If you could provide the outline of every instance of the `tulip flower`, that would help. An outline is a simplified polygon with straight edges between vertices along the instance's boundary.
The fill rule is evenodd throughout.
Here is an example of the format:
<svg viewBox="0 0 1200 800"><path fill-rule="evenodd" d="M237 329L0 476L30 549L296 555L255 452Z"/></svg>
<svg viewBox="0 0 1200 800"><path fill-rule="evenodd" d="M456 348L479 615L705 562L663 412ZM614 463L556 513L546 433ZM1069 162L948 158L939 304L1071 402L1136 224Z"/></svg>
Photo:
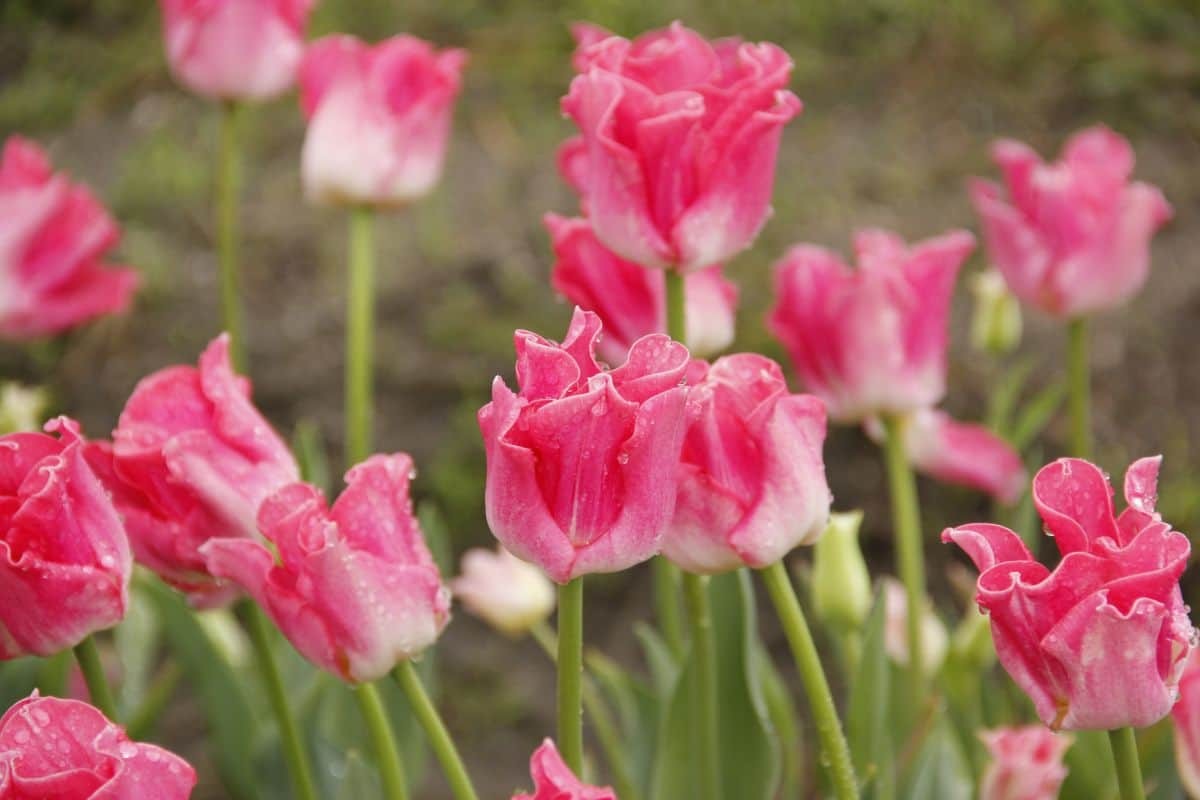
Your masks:
<svg viewBox="0 0 1200 800"><path fill-rule="evenodd" d="M1035 561L1017 534L999 525L973 524L945 530L942 539L959 545L980 569L977 601L990 618L998 658L1016 683L1030 696L1041 720L1053 729L1109 729L1145 727L1165 717L1174 703L1181 672L1195 636L1177 584L1191 550L1186 536L1171 529L1155 511L1157 476L1161 458L1142 458L1131 465L1125 476L1126 511L1114 517L1111 486L1099 468L1081 459L1061 459L1041 469L1033 480L1033 502L1063 558L1053 570Z"/></svg>
<svg viewBox="0 0 1200 800"><path fill-rule="evenodd" d="M1005 188L988 181L975 180L970 183L971 200L981 218L990 259L1003 275L1012 291L1023 301L1055 317L1070 318L1118 307L1140 290L1149 272L1149 242L1155 231L1171 217L1172 209L1156 186L1130 180L1135 158L1128 141L1102 125L1076 133L1066 144L1060 161L1046 165L1030 147L1010 139L995 143L992 155L1003 173Z"/></svg>
<svg viewBox="0 0 1200 800"><path fill-rule="evenodd" d="M870 613L872 601L871 578L859 542L859 531L863 516L861 511L831 513L825 530L814 544L811 583L811 595L815 611L821 619L838 631L853 632L861 628Z"/></svg>
<svg viewBox="0 0 1200 800"><path fill-rule="evenodd" d="M965 231L955 231L908 247L900 238L883 230L860 231L853 240L859 267L853 271L835 253L812 245L796 245L775 268L776 304L767 322L771 332L784 344L808 390L824 400L831 418L843 422L860 422L873 415L900 414L936 405L945 393L947 330L951 294L958 269L973 247L973 237Z"/></svg>
<svg viewBox="0 0 1200 800"><path fill-rule="evenodd" d="M499 546L495 551L477 548L466 551L461 562L461 575L451 581L451 590L470 612L509 636L520 636L547 619L555 607L555 589L537 567L517 558Z"/></svg>
<svg viewBox="0 0 1200 800"><path fill-rule="evenodd" d="M310 201L338 205L401 206L430 192L440 176L450 130L454 101L459 91L466 52L454 49L437 51L428 43L411 36L395 36L372 47L348 35L334 35L313 42L305 54L300 70L301 104L309 123L302 156L302 178Z"/></svg>
<svg viewBox="0 0 1200 800"><path fill-rule="evenodd" d="M121 520L102 484L86 462L77 422L62 416L45 426L59 438L39 433L15 433L0 437L0 495L3 501L3 523L0 527L0 597L0 661L26 655L50 656L79 644L91 633L111 627L123 618L127 606L132 560Z"/></svg>
<svg viewBox="0 0 1200 800"><path fill-rule="evenodd" d="M449 597L412 511L408 488L414 469L409 455L376 455L351 469L345 476L347 488L329 508L321 490L301 482L282 487L263 502L258 514L258 525L275 550L249 539L212 539L201 548L211 574L238 582L262 606L300 653L313 663L350 683L369 682L385 675L400 661L416 656L435 641L449 619Z"/></svg>
<svg viewBox="0 0 1200 800"><path fill-rule="evenodd" d="M1059 790L1068 772L1063 762L1064 755L1073 742L1069 735L1054 733L1041 726L1032 725L984 731L979 734L993 758L982 776L979 800L1054 800L1059 797Z"/></svg>
<svg viewBox="0 0 1200 800"><path fill-rule="evenodd" d="M612 788L584 785L564 762L552 740L547 738L534 753L530 762L530 769L535 788L532 794L519 792L513 795L512 800L618 800Z"/></svg>
<svg viewBox="0 0 1200 800"><path fill-rule="evenodd" d="M187 800L197 780L195 770L179 756L155 745L131 741L122 729L105 718L96 708L77 700L42 697L36 692L12 706L0 719L0 798L51 798L63 800Z"/></svg>
<svg viewBox="0 0 1200 800"><path fill-rule="evenodd" d="M615 254L598 241L587 219L580 218L569 219L548 213L544 220L552 238L556 259L550 279L555 290L573 304L594 312L600 317L605 334L596 346L600 354L612 364L624 361L633 342L645 334L666 332L666 300L665 277L662 271L646 269ZM736 286L724 278L718 264L685 275L684 282L686 313L686 344L693 355L703 357L720 352L733 341L738 293Z"/></svg>
<svg viewBox="0 0 1200 800"><path fill-rule="evenodd" d="M777 154L783 126L801 111L801 101L786 89L793 63L784 51L771 43L753 44L734 39L709 41L676 22L668 28L644 34L633 41L599 34L596 28L577 28L581 41L574 61L579 72L561 106L581 131L561 155L600 241L623 258L644 266L689 271L723 262L750 246L769 214Z"/></svg>
<svg viewBox="0 0 1200 800"><path fill-rule="evenodd" d="M196 93L222 101L261 101L279 95L293 85L304 48L306 25L314 0L160 0L163 16L165 45L168 63L176 79Z"/></svg>
<svg viewBox="0 0 1200 800"><path fill-rule="evenodd" d="M229 339L224 334L209 344L196 367L174 365L140 380L120 416L111 447L97 442L89 451L89 459L104 475L125 520L137 560L186 593L196 606L212 606L227 601L236 588L213 579L198 548L212 538L257 539L256 517L262 501L280 487L298 480L299 470L288 448L250 401L250 382L234 373L229 361Z"/></svg>
<svg viewBox="0 0 1200 800"><path fill-rule="evenodd" d="M887 656L900 667L908 667L910 663L909 643L907 636L909 607L904 586L894 578L886 577L881 582L885 611L884 643ZM920 627L922 634L922 668L928 676L936 674L944 661L949 646L949 637L945 626L932 608L927 607L921 616Z"/></svg>
<svg viewBox="0 0 1200 800"><path fill-rule="evenodd" d="M1183 673L1178 685L1179 697L1171 712L1174 729L1175 759L1178 773L1183 787L1190 798L1200 798L1200 648L1194 648L1185 665Z"/></svg>
<svg viewBox="0 0 1200 800"><path fill-rule="evenodd" d="M764 356L746 353L719 358L712 366L695 360L689 371L689 421L682 452L675 514L662 544L663 555L690 573L713 574L745 566L759 569L777 561L796 546L814 543L826 527L832 498L825 476L822 452L826 427L824 405L814 396L789 394L780 366Z"/></svg>
<svg viewBox="0 0 1200 800"><path fill-rule="evenodd" d="M114 221L85 186L72 183L64 174L54 174L46 155L35 143L14 135L6 140L0 164L0 278L5 288L0 294L0 338L24 339L60 333L104 315L125 311L139 282L136 272L129 268L105 266L100 259L118 243L119 231Z"/></svg>
<svg viewBox="0 0 1200 800"><path fill-rule="evenodd" d="M996 269L989 269L974 276L970 283L974 304L970 333L971 344L977 350L994 355L1005 355L1016 349L1020 342L1023 326L1021 310L1018 300L1008 287L1002 275Z"/></svg>
<svg viewBox="0 0 1200 800"><path fill-rule="evenodd" d="M499 376L493 383L492 401L478 412L487 454L486 512L490 528L504 546L520 558L539 565L554 582L563 583L586 573L619 571L651 558L657 551L674 509L674 489L685 424L685 390L681 385L688 363L687 348L658 333L643 337L632 345L627 363L606 372L595 360L594 349L602 327L598 315L577 309L561 346L525 330L515 334L519 393L513 393Z"/></svg>

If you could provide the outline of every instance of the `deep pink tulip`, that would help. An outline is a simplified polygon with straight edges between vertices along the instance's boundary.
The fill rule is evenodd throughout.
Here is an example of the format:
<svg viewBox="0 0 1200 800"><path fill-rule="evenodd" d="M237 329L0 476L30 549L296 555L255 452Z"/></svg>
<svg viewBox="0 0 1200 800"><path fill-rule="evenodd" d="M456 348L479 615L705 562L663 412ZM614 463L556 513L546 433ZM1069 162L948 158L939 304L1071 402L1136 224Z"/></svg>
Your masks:
<svg viewBox="0 0 1200 800"><path fill-rule="evenodd" d="M1125 474L1126 511L1114 518L1111 486L1103 472L1085 460L1063 458L1041 469L1033 480L1033 502L1063 558L1053 570L1035 561L1016 533L996 524L974 524L944 530L942 540L957 543L980 569L977 601L990 618L997 655L1015 682L1030 696L1042 721L1054 729L1108 729L1150 726L1164 717L1174 704L1176 687L1195 634L1177 585L1191 549L1186 535L1173 531L1155 511L1159 457L1136 460Z"/></svg>
<svg viewBox="0 0 1200 800"><path fill-rule="evenodd" d="M953 286L959 268L974 246L973 236L963 230L953 232L909 246L896 235L882 230L864 230L855 235L854 244L859 267L853 270L831 251L811 245L796 245L775 267L776 304L767 322L771 331L786 347L807 389L823 399L833 420L858 423L877 414L908 412L936 405L944 396L948 317Z"/></svg>
<svg viewBox="0 0 1200 800"><path fill-rule="evenodd" d="M579 72L561 106L582 134L566 146L561 163L566 164L601 241L624 258L647 267L673 268L688 271L728 260L751 244L768 217L782 127L800 112L802 102L786 89L793 63L785 52L771 43L751 44L734 38L709 41L677 22L665 29L649 32L633 41L601 33L594 27L576 29L580 45L574 62Z"/></svg>
<svg viewBox="0 0 1200 800"><path fill-rule="evenodd" d="M252 403L249 380L232 372L227 334L214 339L200 357L198 368L174 365L141 379L122 411L111 447L98 442L89 449L89 459L108 484L126 523L137 560L183 591L195 606L213 606L231 599L237 589L210 576L198 548L211 538L257 539L256 517L260 503L278 488L298 480L299 470L288 448Z"/></svg>
<svg viewBox="0 0 1200 800"><path fill-rule="evenodd" d="M456 49L437 51L428 43L411 36L396 36L372 46L348 35L334 35L315 41L305 54L299 75L302 106L309 123L302 156L302 178L310 201L338 205L364 204L384 207L403 205L428 193L440 177L451 126L454 101L459 91L467 53Z"/></svg>
<svg viewBox="0 0 1200 800"><path fill-rule="evenodd" d="M0 295L0 336L22 339L63 332L105 314L125 311L139 282L133 269L106 267L99 259L118 242L119 232L114 221L85 186L72 183L64 174L54 174L45 153L33 142L14 135L6 141L0 163L0 281L4 287Z"/></svg>
<svg viewBox="0 0 1200 800"><path fill-rule="evenodd" d="M0 719L0 799L9 800L59 799L63 800L187 800L197 780L195 770L180 757L158 746L131 741L122 729L105 718L99 710L81 701L40 696L36 693L12 706Z"/></svg>
<svg viewBox="0 0 1200 800"><path fill-rule="evenodd" d="M1189 657L1178 685L1179 697L1171 712L1174 729L1174 740L1177 771L1181 782L1189 797L1200 798L1200 648L1195 648Z"/></svg>
<svg viewBox="0 0 1200 800"><path fill-rule="evenodd" d="M0 660L29 655L49 656L78 644L91 633L116 625L125 615L132 561L125 531L106 489L85 461L78 423L63 416L46 424L46 430L59 433L59 438L37 433L14 433L0 438L0 598Z"/></svg>
<svg viewBox="0 0 1200 800"><path fill-rule="evenodd" d="M160 0L163 17L167 59L174 76L190 90L213 99L231 101L262 101L278 95L293 86L304 48L306 23L315 0Z"/></svg>
<svg viewBox="0 0 1200 800"><path fill-rule="evenodd" d="M530 762L530 769L535 788L533 794L521 793L514 794L511 800L618 800L615 793L610 787L598 787L583 784L564 762L551 739L547 738L534 753Z"/></svg>
<svg viewBox="0 0 1200 800"><path fill-rule="evenodd" d="M798 545L813 544L826 528L832 497L826 480L822 453L827 421L822 401L810 395L790 394L779 365L764 356L747 353L723 357L710 366L695 360L689 372L689 422L682 452L675 515L662 544L663 555L687 571L703 574L719 573L744 566L760 568L773 564Z"/></svg>
<svg viewBox="0 0 1200 800"><path fill-rule="evenodd" d="M992 182L974 179L970 185L971 198L981 218L990 257L1018 298L1054 316L1071 317L1120 306L1143 287L1150 267L1149 242L1155 231L1171 217L1173 211L1158 188L1145 183L1129 181L1135 158L1128 141L1102 125L1079 132L1067 142L1060 161L1045 165L1034 150L1019 142L1006 140L995 143L992 154L1002 171L1007 192Z"/></svg>
<svg viewBox="0 0 1200 800"><path fill-rule="evenodd" d="M1064 753L1070 748L1072 740L1069 735L1052 732L1038 724L984 731L980 735L992 758L981 780L979 800L1054 800L1059 797L1059 790L1068 772L1063 762Z"/></svg>
<svg viewBox="0 0 1200 800"><path fill-rule="evenodd" d="M676 474L685 426L686 389L681 385L689 359L686 347L656 333L635 341L625 364L606 372L596 361L593 352L602 327L597 315L577 309L561 346L523 329L515 334L519 393L512 393L499 376L493 381L492 401L478 412L487 454L486 511L490 528L508 551L539 566L559 584L586 573L620 571L655 555L674 509Z"/></svg>
<svg viewBox="0 0 1200 800"><path fill-rule="evenodd" d="M383 677L400 661L414 657L434 642L449 619L450 598L424 540L408 494L414 464L407 454L375 455L346 472L346 489L329 508L320 489L299 482L280 489L262 504L258 519L262 532L274 546L273 551L256 541L241 539L213 539L201 548L212 574L238 582L267 612L299 652L315 664L349 682L367 682Z"/></svg>
<svg viewBox="0 0 1200 800"><path fill-rule="evenodd" d="M665 276L662 271L646 269L617 255L600 243L585 218L565 218L548 213L544 219L551 236L556 259L551 276L552 287L573 304L596 313L603 323L604 335L596 346L602 357L614 364L624 361L633 342L645 334L666 332L666 303ZM686 344L693 356L704 357L719 353L733 341L738 293L737 287L723 277L719 264L686 274L684 281L686 312Z"/></svg>

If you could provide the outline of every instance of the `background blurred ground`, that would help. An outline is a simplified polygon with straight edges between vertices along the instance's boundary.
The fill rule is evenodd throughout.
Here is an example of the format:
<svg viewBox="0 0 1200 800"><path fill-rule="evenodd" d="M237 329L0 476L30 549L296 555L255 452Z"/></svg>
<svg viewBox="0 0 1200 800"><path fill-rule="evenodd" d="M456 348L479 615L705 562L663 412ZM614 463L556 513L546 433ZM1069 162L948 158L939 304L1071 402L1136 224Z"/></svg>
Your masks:
<svg viewBox="0 0 1200 800"><path fill-rule="evenodd" d="M986 147L996 136L1015 136L1050 154L1072 130L1102 120L1133 140L1139 177L1164 187L1177 219L1156 238L1150 286L1130 307L1096 321L1094 343L1096 415L1102 464L1117 475L1134 455L1166 453L1164 512L1182 530L1200 531L1200 367L1196 355L1200 284L1200 15L1194 0L997 1L945 0L774 3L496 0L320 0L311 34L348 31L373 39L401 31L469 49L471 57L445 178L435 195L409 211L381 219L377 446L411 451L422 468L417 491L443 508L458 548L488 540L481 509L483 464L474 418L494 374L511 373L511 332L520 326L559 337L570 313L547 286L551 255L540 220L545 211L574 212L574 200L555 174L552 153L570 129L557 110L570 76L568 22L587 18L628 36L678 17L709 36L737 34L780 42L797 62L792 86L807 107L784 135L773 219L755 247L728 268L744 292L737 347L782 355L763 329L770 263L798 239L845 249L855 226L882 225L913 239L976 223L962 188L966 176L993 174ZM125 228L119 258L140 268L146 282L134 312L70 336L53 380L60 406L96 435L106 434L137 378L168 363L191 362L219 325L209 207L214 109L173 85L162 59L157 6L149 0L0 0L0 134L21 132L48 146L56 163L96 188ZM251 366L258 404L285 433L303 419L318 424L336 467L340 448L343 216L302 202L297 170L303 123L293 96L249 114L244 238ZM486 785L504 788L526 782L526 758L551 727L552 673L532 643L503 641L460 613L443 643L449 720ZM880 569L890 569L889 532L878 457L857 431L837 430L831 436L826 459L838 506L867 508L865 539ZM588 639L620 656L632 657L628 621L647 614L645 583L636 572L592 581ZM1007 366L971 353L964 336L969 307L964 281L959 282L948 406L964 418L982 417L990 384ZM1026 338L1017 359L1033 358L1037 382L1053 380L1060 373L1062 330L1028 314ZM929 531L988 512L987 503L966 492L923 483ZM3 375L44 379L47 348L8 347L0 351ZM1045 458L1058 454L1066 428L1054 423L1043 438ZM929 547L934 569L951 561L939 546ZM190 757L201 759L197 744L178 742Z"/></svg>

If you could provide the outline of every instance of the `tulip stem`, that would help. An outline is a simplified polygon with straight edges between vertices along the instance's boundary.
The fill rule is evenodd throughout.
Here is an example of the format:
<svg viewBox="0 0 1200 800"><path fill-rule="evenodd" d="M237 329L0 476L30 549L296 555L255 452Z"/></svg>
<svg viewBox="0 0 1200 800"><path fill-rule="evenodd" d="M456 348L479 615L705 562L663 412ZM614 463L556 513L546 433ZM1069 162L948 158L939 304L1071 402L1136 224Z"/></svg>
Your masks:
<svg viewBox="0 0 1200 800"><path fill-rule="evenodd" d="M699 715L700 758L702 775L701 784L701 795L704 800L720 800L723 793L721 776L718 678L716 667L716 652L707 577L686 572L682 575L685 604L687 609L691 633L693 666L696 674L694 705Z"/></svg>
<svg viewBox="0 0 1200 800"><path fill-rule="evenodd" d="M1135 733L1131 726L1109 731L1109 739L1116 768L1121 800L1144 800L1145 796Z"/></svg>
<svg viewBox="0 0 1200 800"><path fill-rule="evenodd" d="M304 800L317 800L318 795L316 791L311 768L299 730L289 704L286 689L272 650L268 623L261 609L250 599L238 603L241 616L254 650L256 662L278 725L285 760L289 770L296 796Z"/></svg>
<svg viewBox="0 0 1200 800"><path fill-rule="evenodd" d="M374 265L373 228L373 211L367 207L358 207L350 210L349 255L349 276L346 321L345 412L345 458L347 467L364 459L371 451L373 408Z"/></svg>
<svg viewBox="0 0 1200 800"><path fill-rule="evenodd" d="M557 705L558 746L566 764L577 774L581 774L583 763L581 682L582 684L583 584L582 577L578 577L559 587L558 627L559 631L557 669Z"/></svg>
<svg viewBox="0 0 1200 800"><path fill-rule="evenodd" d="M1069 401L1072 437L1071 441L1072 455L1084 459L1092 459L1092 439L1091 428L1089 354L1087 318L1077 317L1068 322L1068 355Z"/></svg>
<svg viewBox="0 0 1200 800"><path fill-rule="evenodd" d="M92 636L89 636L74 647L74 653L81 669L90 695L92 705L99 709L110 721L118 722L117 710L113 695L107 681L97 647Z"/></svg>
<svg viewBox="0 0 1200 800"><path fill-rule="evenodd" d="M676 658L682 658L684 649L683 612L680 594L680 570L660 555L653 559L654 593L656 612L660 628L669 647ZM676 341L684 342L686 335L686 312L683 275L675 270L665 270L665 316L668 335Z"/></svg>
<svg viewBox="0 0 1200 800"><path fill-rule="evenodd" d="M239 122L242 107L232 100L222 103L221 112L216 194L216 228L223 324L230 337L230 356L236 370L245 372L246 368L244 347L238 254L238 218L241 171L239 141Z"/></svg>
<svg viewBox="0 0 1200 800"><path fill-rule="evenodd" d="M354 687L353 691L357 700L376 754L377 765L383 784L385 797L389 800L408 800L408 790L404 770L399 754L397 741L377 688L371 683L363 683Z"/></svg>
<svg viewBox="0 0 1200 800"><path fill-rule="evenodd" d="M418 673L409 660L398 663L392 674L407 696L414 713L422 726L441 765L456 800L478 800L478 796L460 755L441 717L426 691Z"/></svg>
<svg viewBox="0 0 1200 800"><path fill-rule="evenodd" d="M886 414L883 419L886 430L884 450L890 490L895 551L899 574L904 585L908 610L906 621L909 656L908 671L912 698L924 697L924 656L921 624L926 606L924 556L920 512L915 478L904 445L906 418Z"/></svg>
<svg viewBox="0 0 1200 800"><path fill-rule="evenodd" d="M836 797L840 800L853 800L858 797L857 783L849 749L821 661L806 620L783 562L779 561L760 571L783 627L809 700L810 709Z"/></svg>

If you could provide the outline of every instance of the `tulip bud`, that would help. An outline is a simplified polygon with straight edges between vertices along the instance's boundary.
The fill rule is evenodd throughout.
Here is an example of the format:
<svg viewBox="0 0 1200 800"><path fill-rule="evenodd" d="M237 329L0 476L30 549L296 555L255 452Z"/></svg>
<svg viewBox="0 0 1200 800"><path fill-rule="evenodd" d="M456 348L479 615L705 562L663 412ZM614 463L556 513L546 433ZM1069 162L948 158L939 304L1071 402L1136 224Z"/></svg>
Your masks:
<svg viewBox="0 0 1200 800"><path fill-rule="evenodd" d="M970 334L972 346L978 350L995 355L1004 355L1014 350L1019 344L1022 332L1022 317L1018 299L1009 289L1000 273L993 268L975 276L969 285L975 302Z"/></svg>
<svg viewBox="0 0 1200 800"><path fill-rule="evenodd" d="M862 510L832 513L823 534L816 542L814 548L811 588L816 614L830 626L860 628L870 612L872 596L869 572L858 542L858 536L863 516Z"/></svg>
<svg viewBox="0 0 1200 800"><path fill-rule="evenodd" d="M44 387L37 386L31 387L15 382L5 382L0 389L0 434L39 430L44 420L44 415L49 403L49 397Z"/></svg>
<svg viewBox="0 0 1200 800"><path fill-rule="evenodd" d="M548 618L555 606L556 596L552 583L544 576L539 568L517 558L500 546L496 551L473 549L464 554L461 563L461 575L450 582L453 595L461 601L468 611L509 636L519 637Z"/></svg>
<svg viewBox="0 0 1200 800"><path fill-rule="evenodd" d="M893 662L902 667L907 667L909 663L909 646L907 630L909 610L904 586L894 578L887 577L882 580L883 597L886 605L886 614L884 640L886 653ZM948 645L948 637L945 626L935 612L926 607L921 622L921 632L923 657L922 666L924 672L931 676L939 671L946 656Z"/></svg>

